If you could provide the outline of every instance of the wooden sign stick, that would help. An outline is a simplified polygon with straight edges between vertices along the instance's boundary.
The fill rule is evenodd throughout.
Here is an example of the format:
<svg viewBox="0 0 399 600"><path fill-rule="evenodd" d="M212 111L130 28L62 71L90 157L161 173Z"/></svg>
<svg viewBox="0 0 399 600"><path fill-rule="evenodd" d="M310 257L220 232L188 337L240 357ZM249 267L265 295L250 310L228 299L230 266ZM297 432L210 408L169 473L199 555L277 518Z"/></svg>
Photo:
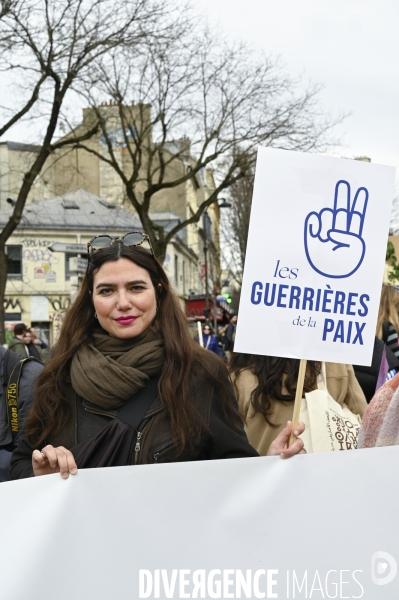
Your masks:
<svg viewBox="0 0 399 600"><path fill-rule="evenodd" d="M203 340L202 329L201 322L199 321L197 322L198 332L199 342L201 347L204 347Z"/></svg>
<svg viewBox="0 0 399 600"><path fill-rule="evenodd" d="M307 361L306 359L301 359L300 362L296 391L294 407L292 422L292 431L290 439L290 445L294 442L296 438L293 433L298 424L300 412L303 393L304 381L306 369Z"/></svg>

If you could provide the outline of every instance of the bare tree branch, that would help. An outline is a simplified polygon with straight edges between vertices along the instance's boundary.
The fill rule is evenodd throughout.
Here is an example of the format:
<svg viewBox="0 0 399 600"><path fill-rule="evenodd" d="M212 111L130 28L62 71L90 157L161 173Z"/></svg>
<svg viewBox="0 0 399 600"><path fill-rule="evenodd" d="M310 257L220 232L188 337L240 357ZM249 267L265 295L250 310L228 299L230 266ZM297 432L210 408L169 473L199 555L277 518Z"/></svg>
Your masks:
<svg viewBox="0 0 399 600"><path fill-rule="evenodd" d="M69 97L78 94L83 84L92 74L100 70L105 71L108 60L116 49L127 45L132 49L143 40L147 41L153 36L164 35L166 28L162 18L170 9L168 0L30 0L18 1L9 0L0 3L0 70L9 75L12 83L23 77L26 98L21 98L21 106L15 108L15 100L11 95L9 105L4 104L0 111L8 115L0 131L2 135L15 123L28 115L32 118L34 109L43 123L44 134L37 144L38 152L24 176L12 214L0 234L0 265L6 265L5 244L20 222L28 195L37 176L41 173L50 154L67 146L84 142L97 133L102 124L97 120L78 133L74 133L67 139L55 141L55 136L62 109ZM3 303L6 285L7 269L0 269L0 343L4 343L4 312Z"/></svg>
<svg viewBox="0 0 399 600"><path fill-rule="evenodd" d="M101 116L102 139L106 141L106 152L99 146L77 145L112 167L123 185L126 198L131 202L152 242L158 257L163 260L168 242L182 229L197 222L222 191L253 174L258 145L307 151L320 150L332 143L331 130L343 119L325 116L318 103L319 85L303 86L301 80L288 77L277 59L254 53L252 49L243 43L229 44L209 30L194 31L183 23L180 35L143 42L134 48L124 47L112 53L112 68L101 66L92 78L86 81L87 91L81 90L95 115ZM150 214L155 213L160 194L177 192L190 182L194 187L201 173L208 169L213 172L216 183L215 189L208 189L189 215L181 215L180 223L167 233L152 221ZM113 136L116 106L126 157L121 165ZM97 106L96 97L113 97L112 108Z"/></svg>

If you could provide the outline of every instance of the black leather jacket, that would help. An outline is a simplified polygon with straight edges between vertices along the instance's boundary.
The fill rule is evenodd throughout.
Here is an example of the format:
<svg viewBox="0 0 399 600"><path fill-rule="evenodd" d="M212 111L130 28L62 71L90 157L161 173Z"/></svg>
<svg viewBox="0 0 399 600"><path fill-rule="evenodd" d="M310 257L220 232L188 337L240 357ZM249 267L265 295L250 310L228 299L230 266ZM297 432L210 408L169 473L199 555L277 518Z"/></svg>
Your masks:
<svg viewBox="0 0 399 600"><path fill-rule="evenodd" d="M192 397L208 427L197 442L188 444L181 454L177 456L174 443L171 435L170 420L160 397L156 397L137 429L135 443L129 464L145 464L216 459L250 457L258 456L257 452L248 442L238 410L237 403L226 372L222 376L230 390L234 413L233 418L226 418L216 389L207 381L194 377L191 385ZM117 415L117 411L104 411L94 404L82 398L71 388L70 395L72 410L67 424L49 443L55 446L63 446L69 449L96 433ZM23 435L12 457L11 480L33 476L31 456L33 449L27 438Z"/></svg>

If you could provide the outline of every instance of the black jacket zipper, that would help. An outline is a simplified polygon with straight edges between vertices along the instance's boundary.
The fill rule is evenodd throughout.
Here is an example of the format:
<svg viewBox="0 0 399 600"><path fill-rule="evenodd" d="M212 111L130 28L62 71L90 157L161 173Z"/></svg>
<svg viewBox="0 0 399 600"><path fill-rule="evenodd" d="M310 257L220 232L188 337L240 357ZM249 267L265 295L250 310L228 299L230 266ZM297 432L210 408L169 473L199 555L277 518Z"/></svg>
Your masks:
<svg viewBox="0 0 399 600"><path fill-rule="evenodd" d="M173 440L168 440L168 441L156 447L152 450L153 456L153 461L155 465L158 461L159 457L166 453L167 450L174 444Z"/></svg>
<svg viewBox="0 0 399 600"><path fill-rule="evenodd" d="M135 447L135 453L134 464L137 464L138 462L139 453L141 448L141 443L142 431L137 431L137 435Z"/></svg>

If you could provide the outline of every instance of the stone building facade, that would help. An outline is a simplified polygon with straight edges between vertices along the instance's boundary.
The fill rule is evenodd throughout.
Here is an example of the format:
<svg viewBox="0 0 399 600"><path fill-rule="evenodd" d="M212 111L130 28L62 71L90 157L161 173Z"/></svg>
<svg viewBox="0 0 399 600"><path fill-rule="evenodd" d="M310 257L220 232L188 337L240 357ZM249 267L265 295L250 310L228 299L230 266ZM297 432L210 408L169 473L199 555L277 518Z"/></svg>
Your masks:
<svg viewBox="0 0 399 600"><path fill-rule="evenodd" d="M70 259L79 256L73 249L75 244L83 245L83 250L90 239L96 235L105 233L114 238L134 230L141 231L142 227L136 215L120 207L115 207L102 199L82 190L45 200L31 202L26 208L21 224L9 240L6 247L9 261L8 277L5 300L6 326L10 332L16 322L22 321L39 329L51 344L56 340L65 313L77 288L77 272L71 266ZM190 288L198 287L198 256L176 235L168 247L164 267L183 306L185 298ZM153 218L162 218L162 224L166 227L172 227L175 222L174 216L164 213ZM4 226L11 209L0 210L0 227ZM51 251L55 244L64 246L67 251ZM81 252L80 257L85 259L85 254Z"/></svg>

